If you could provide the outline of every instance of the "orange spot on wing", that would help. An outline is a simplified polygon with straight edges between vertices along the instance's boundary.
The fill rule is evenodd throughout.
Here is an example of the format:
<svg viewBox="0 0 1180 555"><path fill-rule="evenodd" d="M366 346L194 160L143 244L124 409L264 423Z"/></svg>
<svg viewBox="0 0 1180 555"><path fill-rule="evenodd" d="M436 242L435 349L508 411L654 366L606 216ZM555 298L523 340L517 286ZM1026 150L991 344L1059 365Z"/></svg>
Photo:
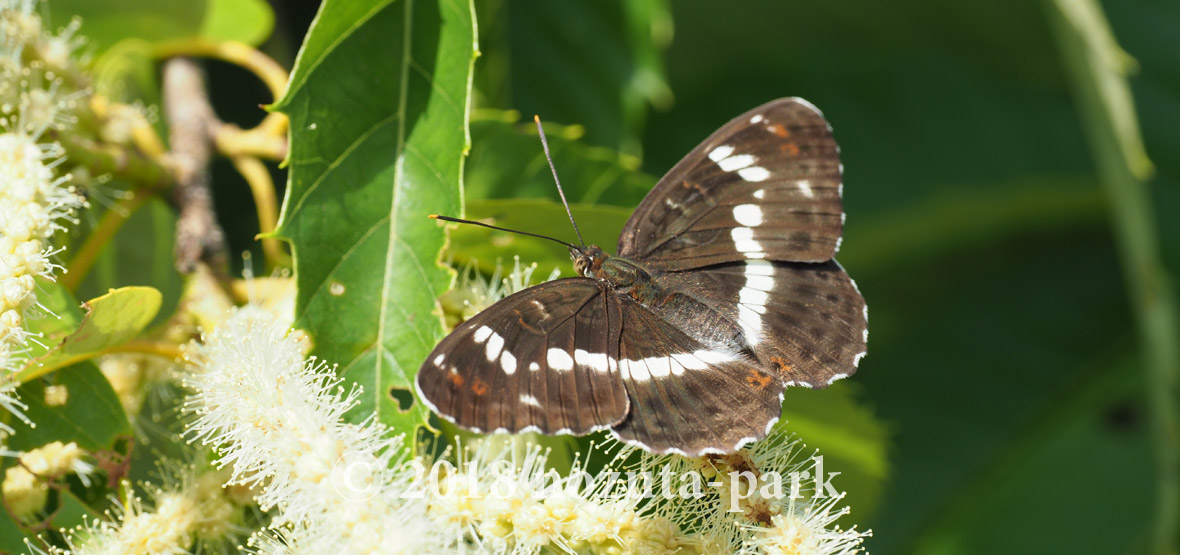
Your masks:
<svg viewBox="0 0 1180 555"><path fill-rule="evenodd" d="M446 375L447 380L455 386L458 387L462 387L465 381L463 377L456 373L452 373L448 372Z"/></svg>
<svg viewBox="0 0 1180 555"><path fill-rule="evenodd" d="M782 144L779 148L780 152L785 153L790 156L796 156L799 154L800 150L797 144L793 142Z"/></svg>
<svg viewBox="0 0 1180 555"><path fill-rule="evenodd" d="M472 391L478 396L482 396L488 393L490 389L489 385L485 382L478 378L476 378L472 386Z"/></svg>
<svg viewBox="0 0 1180 555"><path fill-rule="evenodd" d="M749 369L750 374L746 379L746 381L759 390L764 389L771 383L771 377L755 369Z"/></svg>
<svg viewBox="0 0 1180 555"><path fill-rule="evenodd" d="M790 132L781 124L775 124L769 128L774 134L780 137L785 138L790 136Z"/></svg>
<svg viewBox="0 0 1180 555"><path fill-rule="evenodd" d="M776 356L771 356L769 360L774 369L781 374L785 374L791 372L792 368L790 365L786 364L785 360L780 357Z"/></svg>

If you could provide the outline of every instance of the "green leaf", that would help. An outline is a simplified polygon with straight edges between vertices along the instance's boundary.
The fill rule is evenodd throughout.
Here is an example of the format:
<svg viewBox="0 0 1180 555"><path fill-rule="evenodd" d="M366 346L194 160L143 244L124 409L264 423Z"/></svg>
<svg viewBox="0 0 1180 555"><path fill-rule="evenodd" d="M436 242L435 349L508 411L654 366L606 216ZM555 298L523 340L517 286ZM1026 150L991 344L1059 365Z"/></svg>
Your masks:
<svg viewBox="0 0 1180 555"><path fill-rule="evenodd" d="M92 451L113 449L117 437L131 434L131 427L118 398L106 379L94 364L86 361L57 371L44 380L35 380L18 387L19 400L28 405L26 415L36 425L33 429L18 420L11 425L16 431L8 441L8 446L15 450L29 450L54 441L75 442L84 449ZM66 388L67 398L65 405L51 406L45 400L46 383Z"/></svg>
<svg viewBox="0 0 1180 555"><path fill-rule="evenodd" d="M1038 421L1024 427L999 449L926 523L923 531L903 552L925 554L956 553L1031 553L1030 540L1043 530L1070 530L1080 522L1101 523L1101 534L1053 534L1051 551L1058 553L1143 553L1140 543L1148 534L1150 521L1134 510L1112 510L1113 507L1149 507L1156 487L1152 470L1152 449L1148 430L1140 421L1135 405L1145 388L1139 361L1128 353L1096 359L1076 386L1060 394ZM1074 490L1079 484L1093 484L1083 495Z"/></svg>
<svg viewBox="0 0 1180 555"><path fill-rule="evenodd" d="M100 2L88 0L55 0L48 3L53 25L62 26L75 16L81 17L83 25L79 33L88 38L88 46L101 53L123 39L136 38L152 42L174 41L190 39L235 40L254 45L259 44L269 36L273 27L274 15L268 4L261 0L107 0Z"/></svg>
<svg viewBox="0 0 1180 555"><path fill-rule="evenodd" d="M105 452L125 456L128 443L124 438L132 436L131 425L117 396L106 379L92 362L84 362L60 370L41 380L35 380L18 387L17 394L21 401L27 405L26 416L35 424L34 428L19 420L9 422L16 432L7 440L7 447L16 451L27 451L53 442L74 443L90 453ZM103 491L101 474L97 482L86 488L71 478L71 489L62 491L56 500L63 505L53 521L54 528L71 527L82 523L82 514L93 516L102 514L108 508L107 494ZM64 404L49 404L46 398L46 388L50 385L64 389L67 395ZM80 493L86 494L86 501L76 495ZM5 523L0 521L0 530L5 529ZM10 537L4 532L0 532L0 537Z"/></svg>
<svg viewBox="0 0 1180 555"><path fill-rule="evenodd" d="M672 21L669 4L663 0L576 2L509 1L479 3L480 21L487 22L485 36L481 41L485 56L477 77L477 87L490 105L518 108L528 114L539 114L544 120L587 125L587 142L635 155L641 152L640 140L650 104L665 108L673 97L666 81L662 52L671 41Z"/></svg>
<svg viewBox="0 0 1180 555"><path fill-rule="evenodd" d="M139 100L149 105L159 105L161 96L158 83L152 44L140 38L131 37L119 41L97 56L91 67L94 83L95 91L115 101L130 103Z"/></svg>
<svg viewBox="0 0 1180 555"><path fill-rule="evenodd" d="M105 510L109 509L111 504L110 495L102 497L99 501L100 505L89 504L70 489L66 488L61 491L58 500L59 506L53 520L53 527L57 529L72 529L92 521L97 518L102 519Z"/></svg>
<svg viewBox="0 0 1180 555"><path fill-rule="evenodd" d="M149 327L161 324L174 313L183 291L182 278L175 268L172 254L175 241L176 214L163 199L151 198L125 222L113 239L107 243L99 255L94 266L77 289L77 295L82 298L98 297L111 289L132 285L149 285L159 290L163 297L161 309Z"/></svg>
<svg viewBox="0 0 1180 555"><path fill-rule="evenodd" d="M301 50L287 94L275 106L291 118L290 180L277 235L292 242L297 280L297 325L310 333L320 359L340 364L339 375L365 388L354 415L358 420L376 413L380 421L408 434L425 421L428 411L418 402L403 411L392 394L413 391L413 380L420 364L444 332L437 298L452 282L453 274L437 262L445 239L444 228L426 217L432 213L456 213L460 208L463 157L468 147L467 130L470 75L475 55L475 32L470 3L413 1L328 1L323 4Z"/></svg>
<svg viewBox="0 0 1180 555"><path fill-rule="evenodd" d="M477 226L460 224L451 229L451 241L446 254L458 265L477 261L481 271L490 274L494 269L497 260L509 261L518 255L523 263L539 265L535 276L546 276L555 269L572 276L572 262L567 248L554 242L526 236L491 230ZM475 201L468 204L467 217L503 227L551 236L575 244L577 240L564 207L558 202L545 199ZM620 232L632 210L609 206L573 204L570 209L588 244L598 244L609 252L613 252Z"/></svg>
<svg viewBox="0 0 1180 555"><path fill-rule="evenodd" d="M84 318L79 302L67 289L56 282L37 281L37 302L48 313L41 317L28 319L26 324L30 332L43 338L36 342L30 342L28 356L30 360L43 356L56 346L57 342L77 330Z"/></svg>
<svg viewBox="0 0 1180 555"><path fill-rule="evenodd" d="M521 123L517 112L481 110L472 118L473 147L465 174L465 195L467 199L509 199L527 197L560 199L533 122ZM633 207L639 203L656 182L655 178L638 171L640 160L607 148L588 146L582 141L583 127L546 124L546 132L553 158L568 200L577 203L594 203Z"/></svg>
<svg viewBox="0 0 1180 555"><path fill-rule="evenodd" d="M21 553L26 552L26 547L24 543L25 534L7 510L0 510L0 552L7 553Z"/></svg>
<svg viewBox="0 0 1180 555"><path fill-rule="evenodd" d="M850 219L846 227L844 243L838 259L858 273L865 271L882 272L918 259L923 259L974 246L991 244L1006 238L1039 231L1043 232L1082 223L1101 223L1105 214L1105 200L1089 178L1042 178L996 183L986 192L956 187L951 187L902 208ZM935 228L939 233L928 233Z"/></svg>
<svg viewBox="0 0 1180 555"><path fill-rule="evenodd" d="M84 303L86 314L77 327L66 334L60 323L65 323L65 319L59 320L52 326L56 329L44 335L45 343L52 346L48 352L33 359L17 375L18 381L25 382L68 365L92 358L106 350L126 342L138 335L155 316L160 307L162 297L156 289L149 287L132 286L118 289Z"/></svg>
<svg viewBox="0 0 1180 555"><path fill-rule="evenodd" d="M786 429L794 433L807 445L817 449L824 458L825 472L841 472L839 476L832 480L833 487L848 494L843 505L854 509L852 523L873 512L878 503L888 475L888 431L872 412L856 401L858 389L854 383L839 383L823 390L788 389L785 395L782 413Z"/></svg>
<svg viewBox="0 0 1180 555"><path fill-rule="evenodd" d="M263 0L208 0L207 8L199 33L200 37L216 40L234 40L253 45L261 44L271 34L274 24L274 14L268 3Z"/></svg>

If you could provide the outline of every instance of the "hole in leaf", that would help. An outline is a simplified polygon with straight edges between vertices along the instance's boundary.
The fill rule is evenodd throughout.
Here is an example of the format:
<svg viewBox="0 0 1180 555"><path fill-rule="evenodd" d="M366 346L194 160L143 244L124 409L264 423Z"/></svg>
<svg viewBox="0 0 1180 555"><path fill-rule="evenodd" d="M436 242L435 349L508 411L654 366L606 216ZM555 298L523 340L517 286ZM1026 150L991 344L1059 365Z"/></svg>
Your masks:
<svg viewBox="0 0 1180 555"><path fill-rule="evenodd" d="M397 402L399 411L406 412L411 409L415 401L412 393L408 389L392 387L389 391L390 398Z"/></svg>

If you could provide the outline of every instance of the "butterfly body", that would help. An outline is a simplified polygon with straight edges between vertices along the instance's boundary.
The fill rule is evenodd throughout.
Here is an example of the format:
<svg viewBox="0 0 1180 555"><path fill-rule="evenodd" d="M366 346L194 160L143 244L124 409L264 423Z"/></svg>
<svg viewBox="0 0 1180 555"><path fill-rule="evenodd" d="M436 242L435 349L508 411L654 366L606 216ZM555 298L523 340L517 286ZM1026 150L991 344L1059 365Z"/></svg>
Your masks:
<svg viewBox="0 0 1180 555"><path fill-rule="evenodd" d="M604 285L604 290L628 297L649 310L658 312L663 318L695 339L714 348L738 352L747 348L746 340L739 326L733 324L709 304L700 300L704 293L678 283L667 283L673 279L664 272L647 269L640 263L623 258L609 256L595 244L571 253L575 263L575 271L582 267L581 275L596 280Z"/></svg>
<svg viewBox="0 0 1180 555"><path fill-rule="evenodd" d="M834 260L843 225L841 166L830 129L818 110L798 98L771 102L730 121L702 143L661 179L632 215L619 238L618 256L609 256L599 246L570 247L577 277L544 283L509 296L459 326L434 349L417 374L418 395L437 413L465 428L485 432L586 433L607 428L619 439L655 452L691 455L732 452L745 443L765 436L780 414L784 389L790 386L823 387L854 372L867 342L867 308L854 283Z"/></svg>

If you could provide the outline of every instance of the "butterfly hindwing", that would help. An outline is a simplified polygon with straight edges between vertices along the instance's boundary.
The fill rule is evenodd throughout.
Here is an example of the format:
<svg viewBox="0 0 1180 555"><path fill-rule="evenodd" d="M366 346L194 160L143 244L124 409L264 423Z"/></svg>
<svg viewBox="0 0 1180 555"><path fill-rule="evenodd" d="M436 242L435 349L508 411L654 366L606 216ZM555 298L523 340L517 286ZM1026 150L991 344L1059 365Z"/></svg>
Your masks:
<svg viewBox="0 0 1180 555"><path fill-rule="evenodd" d="M436 347L419 370L417 384L421 396L434 410L462 427L482 432L535 430L544 433L583 434L615 424L626 416L629 401L618 377L615 364L622 321L617 296L592 279L572 278L544 283L509 296L461 324Z"/></svg>
<svg viewBox="0 0 1180 555"><path fill-rule="evenodd" d="M799 98L787 98L771 102L733 119L700 144L659 181L629 219L619 239L618 254L662 269L681 270L746 259L762 259L803 262L823 262L832 259L838 247L843 225L841 194L842 171L837 147L825 118L815 107Z"/></svg>
<svg viewBox="0 0 1180 555"><path fill-rule="evenodd" d="M853 281L835 260L824 263L790 263L752 260L714 266L689 272L666 273L655 278L658 284L685 292L740 328L748 349L755 355L762 367L778 375L785 385L800 385L808 387L825 387L834 381L852 374L866 351L867 335L867 309L862 296Z"/></svg>
<svg viewBox="0 0 1180 555"><path fill-rule="evenodd" d="M703 344L629 297L622 297L623 333L619 348L619 370L631 403L629 417L611 430L622 441L639 445L654 453L677 453L687 456L732 452L746 442L761 439L780 415L782 384L750 358L740 353Z"/></svg>

